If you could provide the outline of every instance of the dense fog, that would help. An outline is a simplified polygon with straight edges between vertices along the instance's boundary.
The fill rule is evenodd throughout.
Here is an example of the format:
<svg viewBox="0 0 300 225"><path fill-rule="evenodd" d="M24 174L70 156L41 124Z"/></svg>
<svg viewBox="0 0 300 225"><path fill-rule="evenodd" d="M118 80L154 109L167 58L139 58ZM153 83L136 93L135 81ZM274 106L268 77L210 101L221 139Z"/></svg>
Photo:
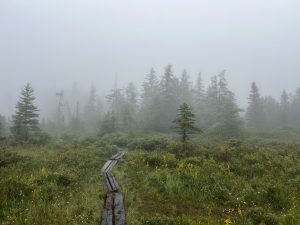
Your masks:
<svg viewBox="0 0 300 225"><path fill-rule="evenodd" d="M0 0L0 225L70 225L123 225L127 224L142 225L197 225L201 224L216 225L300 225L300 217L300 0Z"/></svg>
<svg viewBox="0 0 300 225"><path fill-rule="evenodd" d="M205 92L211 83L211 78L226 70L225 78L228 82L228 89L234 93L240 116L244 118L248 106L251 83L256 82L262 98L266 98L271 95L280 105L282 91L286 90L292 102L300 85L300 66L298 62L300 55L300 47L298 43L300 36L299 22L300 18L299 12L300 3L295 0L240 1L236 0L188 1L171 0L161 1L139 1L135 0L121 1L75 1L1 0L0 8L0 114L10 118L15 111L15 106L22 89L29 82L35 91L36 104L40 111L40 119L52 121L56 117L59 103L59 93L63 92L64 113L69 115L69 120L78 109L82 115L90 97L91 87L95 88L98 103L101 102L102 111L101 120L111 107L107 97L113 88L123 89L125 96L126 88L130 82L134 83L139 93L136 97L139 111L142 107L143 83L152 66L155 70L158 81L162 79L167 65L173 64L172 72L179 80L185 68L194 88L200 72Z"/></svg>

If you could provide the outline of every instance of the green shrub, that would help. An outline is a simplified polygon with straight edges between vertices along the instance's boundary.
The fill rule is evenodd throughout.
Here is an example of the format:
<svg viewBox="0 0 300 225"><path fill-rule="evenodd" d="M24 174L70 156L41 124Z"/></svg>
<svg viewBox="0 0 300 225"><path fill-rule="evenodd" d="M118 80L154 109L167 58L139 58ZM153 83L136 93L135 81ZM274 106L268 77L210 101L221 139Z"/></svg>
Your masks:
<svg viewBox="0 0 300 225"><path fill-rule="evenodd" d="M56 184L57 186L66 187L70 186L72 182L73 179L66 175L59 174L57 173L53 173L55 174L50 174L46 176L41 176L34 181L39 185Z"/></svg>
<svg viewBox="0 0 300 225"><path fill-rule="evenodd" d="M279 211L284 210L288 210L291 206L290 200L290 196L288 192L284 188L284 187L275 186L271 186L269 187L268 187L264 196L266 202L271 205L274 210L278 210Z"/></svg>
<svg viewBox="0 0 300 225"><path fill-rule="evenodd" d="M39 133L32 137L28 140L28 144L35 145L45 145L50 143L51 141L51 136L46 133Z"/></svg>
<svg viewBox="0 0 300 225"><path fill-rule="evenodd" d="M169 138L165 136L159 136L157 135L155 136L141 137L133 139L128 145L128 148L134 150L155 151L166 151L169 149L168 147L173 141Z"/></svg>
<svg viewBox="0 0 300 225"><path fill-rule="evenodd" d="M267 212L262 208L251 208L247 214L247 217L250 217L254 225L255 224L259 224L263 223L267 225L278 225L279 223L279 221L277 217L272 214Z"/></svg>
<svg viewBox="0 0 300 225"><path fill-rule="evenodd" d="M204 160L204 158L202 157L197 157L193 156L195 157L189 157L185 159L184 160L184 161L186 164L190 164L198 166L201 166L203 164Z"/></svg>
<svg viewBox="0 0 300 225"><path fill-rule="evenodd" d="M0 168L3 167L5 167L12 164L15 164L25 158L25 157L19 155L15 152L4 151L0 151Z"/></svg>
<svg viewBox="0 0 300 225"><path fill-rule="evenodd" d="M163 152L165 153L157 152L159 151L155 151L144 155L144 159L146 164L152 167L175 167L177 163L176 159L174 154Z"/></svg>
<svg viewBox="0 0 300 225"><path fill-rule="evenodd" d="M115 132L117 133L105 134L101 139L102 142L108 143L112 145L115 145L119 147L126 147L130 142L132 138L129 134L124 133L120 132Z"/></svg>
<svg viewBox="0 0 300 225"><path fill-rule="evenodd" d="M300 223L300 212L294 212L293 214L289 214L285 216L281 222L281 225L299 225Z"/></svg>

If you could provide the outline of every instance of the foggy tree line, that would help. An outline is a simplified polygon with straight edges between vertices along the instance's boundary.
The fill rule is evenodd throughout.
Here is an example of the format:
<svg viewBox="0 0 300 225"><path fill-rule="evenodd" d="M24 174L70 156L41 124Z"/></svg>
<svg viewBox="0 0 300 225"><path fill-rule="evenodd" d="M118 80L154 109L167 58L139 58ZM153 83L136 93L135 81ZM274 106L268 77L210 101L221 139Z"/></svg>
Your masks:
<svg viewBox="0 0 300 225"><path fill-rule="evenodd" d="M172 132L172 123L179 107L182 103L186 103L193 108L197 118L197 125L205 130L218 134L230 136L235 136L239 135L242 128L243 122L239 114L240 110L237 106L233 92L229 91L225 75L225 71L223 71L217 76L212 77L210 86L205 90L200 73L198 76L195 86L185 69L180 77L175 76L171 65L167 65L162 76L158 76L153 68L151 68L142 85L141 95L137 92L137 87L131 82L124 90L117 87L113 88L107 98L109 104L108 111L104 117L101 128L102 132L125 131L133 131L138 130L146 132Z"/></svg>
<svg viewBox="0 0 300 225"><path fill-rule="evenodd" d="M284 90L282 93L279 101L270 96L264 97L260 95L260 91L256 84L257 83L252 83L249 98L249 103L246 114L247 128L257 131L262 131L276 129L280 128L283 129L288 129L300 130L300 87L296 90L295 94L289 94Z"/></svg>
<svg viewBox="0 0 300 225"><path fill-rule="evenodd" d="M103 99L98 94L98 90L92 85L85 101L79 98L80 94L76 88L72 91L73 99L76 99L73 109L64 97L64 91L57 93L58 103L54 110L55 117L38 120L39 112L34 102L33 88L28 84L23 89L14 114L10 120L0 115L0 136L11 134L18 139L27 139L29 135L42 131L52 134L60 134L69 133L102 135L108 133L119 131L130 132L173 132L172 122L175 118L179 106L185 103L191 108L196 117L196 125L206 133L230 137L240 136L245 128L255 132L262 132L277 129L291 129L300 130L300 87L294 95L283 91L279 101L270 96L262 97L256 83L252 83L250 90L247 110L242 110L237 104L234 93L228 87L228 83L225 76L226 70L211 78L210 82L206 88L199 73L196 82L192 81L187 71L185 69L180 76L175 76L172 65L168 65L162 74L158 75L152 67L147 74L140 90L131 82L124 88L120 88L116 84Z"/></svg>

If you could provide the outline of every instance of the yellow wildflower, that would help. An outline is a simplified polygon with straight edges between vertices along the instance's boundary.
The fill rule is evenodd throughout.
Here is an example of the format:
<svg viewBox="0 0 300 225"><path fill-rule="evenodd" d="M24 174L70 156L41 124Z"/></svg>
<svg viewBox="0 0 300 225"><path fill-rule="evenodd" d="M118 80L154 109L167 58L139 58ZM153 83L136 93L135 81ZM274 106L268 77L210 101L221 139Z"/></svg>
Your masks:
<svg viewBox="0 0 300 225"><path fill-rule="evenodd" d="M229 225L233 223L232 222L229 216L224 222L225 222L225 225Z"/></svg>
<svg viewBox="0 0 300 225"><path fill-rule="evenodd" d="M43 177L48 177L48 172L46 168L44 166L40 171L40 175Z"/></svg>
<svg viewBox="0 0 300 225"><path fill-rule="evenodd" d="M184 162L180 162L178 165L178 168L181 168L179 169L184 168L185 164L184 166Z"/></svg>
<svg viewBox="0 0 300 225"><path fill-rule="evenodd" d="M239 207L238 209L238 213L241 217L242 215L242 211Z"/></svg>

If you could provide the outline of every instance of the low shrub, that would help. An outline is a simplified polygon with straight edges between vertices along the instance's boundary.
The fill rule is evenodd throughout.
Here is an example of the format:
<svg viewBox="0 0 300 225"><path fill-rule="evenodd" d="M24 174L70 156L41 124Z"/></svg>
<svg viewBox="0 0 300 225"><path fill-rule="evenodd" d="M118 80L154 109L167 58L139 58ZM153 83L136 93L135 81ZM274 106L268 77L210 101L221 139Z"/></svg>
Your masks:
<svg viewBox="0 0 300 225"><path fill-rule="evenodd" d="M157 135L155 136L141 137L133 139L128 145L127 147L132 150L136 150L153 151L166 151L170 149L170 147L169 147L174 141L166 136L159 136Z"/></svg>

